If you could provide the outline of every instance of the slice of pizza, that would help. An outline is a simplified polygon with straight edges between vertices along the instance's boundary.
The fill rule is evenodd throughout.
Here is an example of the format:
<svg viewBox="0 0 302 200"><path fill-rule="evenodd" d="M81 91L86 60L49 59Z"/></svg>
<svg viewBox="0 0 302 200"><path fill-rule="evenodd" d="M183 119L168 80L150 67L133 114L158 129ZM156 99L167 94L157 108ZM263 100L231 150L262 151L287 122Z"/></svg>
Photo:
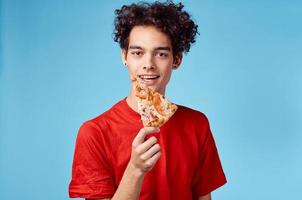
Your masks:
<svg viewBox="0 0 302 200"><path fill-rule="evenodd" d="M137 96L138 106L138 112L140 113L142 122L143 122L144 127L159 127L168 121L171 117L176 111L177 110L177 106L173 103L169 102L167 98L161 94L155 91L148 87L144 84L136 81L135 92L136 98Z"/></svg>

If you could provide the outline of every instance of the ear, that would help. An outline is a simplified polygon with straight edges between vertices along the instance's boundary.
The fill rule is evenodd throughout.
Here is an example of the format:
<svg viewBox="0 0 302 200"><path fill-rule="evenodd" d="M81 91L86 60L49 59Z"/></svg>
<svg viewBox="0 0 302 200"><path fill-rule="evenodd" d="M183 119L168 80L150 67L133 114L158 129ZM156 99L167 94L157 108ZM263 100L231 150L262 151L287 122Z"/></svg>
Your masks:
<svg viewBox="0 0 302 200"><path fill-rule="evenodd" d="M182 61L183 55L184 54L180 53L174 57L173 65L172 69L178 69Z"/></svg>
<svg viewBox="0 0 302 200"><path fill-rule="evenodd" d="M121 56L123 65L125 65L126 67L127 63L127 50L126 49L122 49L121 52Z"/></svg>

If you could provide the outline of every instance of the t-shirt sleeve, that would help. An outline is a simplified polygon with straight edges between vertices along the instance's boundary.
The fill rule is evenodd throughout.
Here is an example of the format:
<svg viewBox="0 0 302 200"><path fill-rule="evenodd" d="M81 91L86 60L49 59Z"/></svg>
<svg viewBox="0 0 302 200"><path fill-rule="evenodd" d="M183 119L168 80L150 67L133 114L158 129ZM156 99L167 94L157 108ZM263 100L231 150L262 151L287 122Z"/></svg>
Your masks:
<svg viewBox="0 0 302 200"><path fill-rule="evenodd" d="M199 160L198 165L196 169L193 184L193 192L195 197L203 196L209 193L223 185L227 182L220 160L214 139L210 129L209 123L206 117L204 115L201 123L204 127L200 128L199 138L200 142L199 155Z"/></svg>
<svg viewBox="0 0 302 200"><path fill-rule="evenodd" d="M71 181L69 185L69 196L72 198L80 197L81 198L111 198L115 192L114 185L114 178L112 174L112 169L108 160L104 143L101 130L99 126L92 122L85 122L80 128L77 136L74 155L72 169L72 177Z"/></svg>

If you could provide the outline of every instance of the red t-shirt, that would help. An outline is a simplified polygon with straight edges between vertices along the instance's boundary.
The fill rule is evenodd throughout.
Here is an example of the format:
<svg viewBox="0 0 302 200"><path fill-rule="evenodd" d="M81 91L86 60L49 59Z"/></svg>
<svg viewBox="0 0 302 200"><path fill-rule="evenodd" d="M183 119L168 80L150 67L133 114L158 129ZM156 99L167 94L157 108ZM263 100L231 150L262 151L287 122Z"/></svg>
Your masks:
<svg viewBox="0 0 302 200"><path fill-rule="evenodd" d="M161 148L161 156L151 171L145 175L140 195L140 200L187 200L194 199L207 194L226 183L226 179L221 164L214 140L206 116L200 112L180 105L175 114L160 128L160 132L149 135L157 138ZM71 198L75 197L88 198L111 198L117 189L131 155L131 145L134 138L139 131L143 126L140 119L140 115L129 107L125 99L123 99L106 112L95 118L84 123L81 127L77 137L72 170L72 179L69 186L69 194Z"/></svg>

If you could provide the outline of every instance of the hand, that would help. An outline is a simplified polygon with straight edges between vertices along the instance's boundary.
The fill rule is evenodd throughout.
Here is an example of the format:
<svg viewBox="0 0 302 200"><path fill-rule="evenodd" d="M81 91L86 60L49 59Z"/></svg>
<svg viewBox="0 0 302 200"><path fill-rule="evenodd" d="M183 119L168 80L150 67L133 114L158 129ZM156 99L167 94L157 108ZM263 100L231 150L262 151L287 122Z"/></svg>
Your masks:
<svg viewBox="0 0 302 200"><path fill-rule="evenodd" d="M152 169L153 167L160 157L161 153L160 152L160 146L157 142L157 138L153 136L148 139L149 140L144 141L147 134L158 132L159 132L159 128L149 127L145 127L140 130L137 135L134 139L132 143L132 151L130 160L129 164L136 170L140 173L144 174Z"/></svg>

